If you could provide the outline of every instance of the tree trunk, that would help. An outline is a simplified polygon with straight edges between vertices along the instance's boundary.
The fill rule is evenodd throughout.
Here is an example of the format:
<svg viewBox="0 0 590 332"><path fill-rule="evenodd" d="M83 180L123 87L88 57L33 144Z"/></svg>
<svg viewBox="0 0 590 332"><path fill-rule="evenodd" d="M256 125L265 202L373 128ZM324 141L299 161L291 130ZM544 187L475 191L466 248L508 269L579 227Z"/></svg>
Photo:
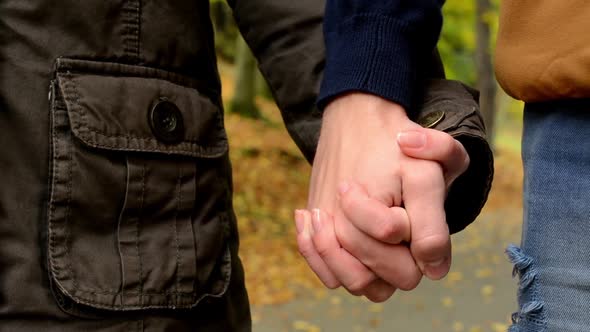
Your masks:
<svg viewBox="0 0 590 332"><path fill-rule="evenodd" d="M476 54L477 76L477 84L480 91L480 103L481 111L484 117L489 142L493 145L495 130L495 125L496 103L495 101L497 88L494 75L490 46L490 40L491 36L489 23L486 19L486 15L492 10L490 0L476 0L476 23L477 41Z"/></svg>
<svg viewBox="0 0 590 332"><path fill-rule="evenodd" d="M256 74L257 68L255 59L247 45L240 34L237 39L235 69L235 77L236 81L233 98L230 105L230 112L237 113L243 116L258 119L262 117L255 103L256 89Z"/></svg>

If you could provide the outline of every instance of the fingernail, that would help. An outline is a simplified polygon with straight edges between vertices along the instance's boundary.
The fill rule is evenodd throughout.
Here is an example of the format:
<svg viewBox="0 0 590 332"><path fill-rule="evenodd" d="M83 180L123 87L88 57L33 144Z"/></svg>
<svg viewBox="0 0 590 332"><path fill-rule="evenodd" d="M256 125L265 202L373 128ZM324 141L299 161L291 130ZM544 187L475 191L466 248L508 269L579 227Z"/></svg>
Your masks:
<svg viewBox="0 0 590 332"><path fill-rule="evenodd" d="M299 234L303 231L304 227L304 220L303 211L299 210L295 210L295 222L296 226L297 234Z"/></svg>
<svg viewBox="0 0 590 332"><path fill-rule="evenodd" d="M444 258L437 261L426 263L424 266L424 273L429 279L436 280L442 279L448 273L449 269L449 258Z"/></svg>
<svg viewBox="0 0 590 332"><path fill-rule="evenodd" d="M426 143L426 135L423 133L415 131L407 131L399 133L397 137L398 143L402 146L410 148L419 148L423 147Z"/></svg>
<svg viewBox="0 0 590 332"><path fill-rule="evenodd" d="M342 195L349 191L350 187L350 185L346 182L341 182L338 187L338 190L341 195Z"/></svg>
<svg viewBox="0 0 590 332"><path fill-rule="evenodd" d="M320 210L318 209L313 209L312 214L312 225L313 229L316 234L320 232L322 227L322 222L320 216Z"/></svg>

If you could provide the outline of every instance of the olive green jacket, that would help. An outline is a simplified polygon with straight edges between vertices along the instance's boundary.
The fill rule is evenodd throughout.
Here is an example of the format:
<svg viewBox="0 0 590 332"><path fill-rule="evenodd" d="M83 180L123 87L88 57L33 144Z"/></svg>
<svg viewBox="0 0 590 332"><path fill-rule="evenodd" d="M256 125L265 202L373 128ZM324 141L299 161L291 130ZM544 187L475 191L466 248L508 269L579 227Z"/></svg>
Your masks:
<svg viewBox="0 0 590 332"><path fill-rule="evenodd" d="M242 267L239 259L236 221L232 208L231 172L220 94L208 0L175 1L105 0L9 0L0 2L0 260L0 331L250 331L251 321ZM237 23L254 53L278 103L290 133L308 160L312 161L322 115L314 106L324 65L322 30L323 0L231 0ZM450 227L456 232L474 219L486 198L491 178L490 158L475 100L460 84L439 80L431 85L420 119L444 119L437 126L455 133L468 147L474 161L464 183L451 190L448 207Z"/></svg>

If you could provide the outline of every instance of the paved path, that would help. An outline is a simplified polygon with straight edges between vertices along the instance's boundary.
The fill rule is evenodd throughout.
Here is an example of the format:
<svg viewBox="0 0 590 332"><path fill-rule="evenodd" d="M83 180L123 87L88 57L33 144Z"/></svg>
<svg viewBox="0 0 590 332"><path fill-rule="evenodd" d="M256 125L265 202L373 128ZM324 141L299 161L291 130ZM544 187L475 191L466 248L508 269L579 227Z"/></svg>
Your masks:
<svg viewBox="0 0 590 332"><path fill-rule="evenodd" d="M511 276L512 267L504 255L504 249L508 243L518 243L520 239L520 224L521 214L519 210L511 209L482 215L478 222L453 238L454 253L452 270L445 280L438 282L423 281L417 289L411 292L399 292L385 304L373 304L363 299L351 296L342 291L332 291L315 294L303 292L292 302L278 306L253 307L254 332L310 331L367 332L403 331L420 332L439 331L464 332L507 331L510 313L516 310L516 281Z"/></svg>

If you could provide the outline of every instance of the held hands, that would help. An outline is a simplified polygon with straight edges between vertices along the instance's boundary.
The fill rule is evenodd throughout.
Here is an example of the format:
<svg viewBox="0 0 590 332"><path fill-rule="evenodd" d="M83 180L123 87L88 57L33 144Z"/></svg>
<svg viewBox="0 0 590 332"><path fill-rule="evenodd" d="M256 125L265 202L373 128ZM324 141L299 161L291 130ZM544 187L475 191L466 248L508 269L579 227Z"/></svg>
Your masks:
<svg viewBox="0 0 590 332"><path fill-rule="evenodd" d="M444 203L447 190L453 181L468 168L469 158L463 146L446 133L423 128L409 119L402 107L376 96L360 93L352 93L335 99L325 110L320 139L312 171L308 205L308 210L295 211L299 250L313 270L328 288L344 286L353 295L363 295L375 302L386 301L397 289L410 290L416 287L424 274L431 279L440 279L449 272L451 260L451 245L448 227L445 218Z"/></svg>

